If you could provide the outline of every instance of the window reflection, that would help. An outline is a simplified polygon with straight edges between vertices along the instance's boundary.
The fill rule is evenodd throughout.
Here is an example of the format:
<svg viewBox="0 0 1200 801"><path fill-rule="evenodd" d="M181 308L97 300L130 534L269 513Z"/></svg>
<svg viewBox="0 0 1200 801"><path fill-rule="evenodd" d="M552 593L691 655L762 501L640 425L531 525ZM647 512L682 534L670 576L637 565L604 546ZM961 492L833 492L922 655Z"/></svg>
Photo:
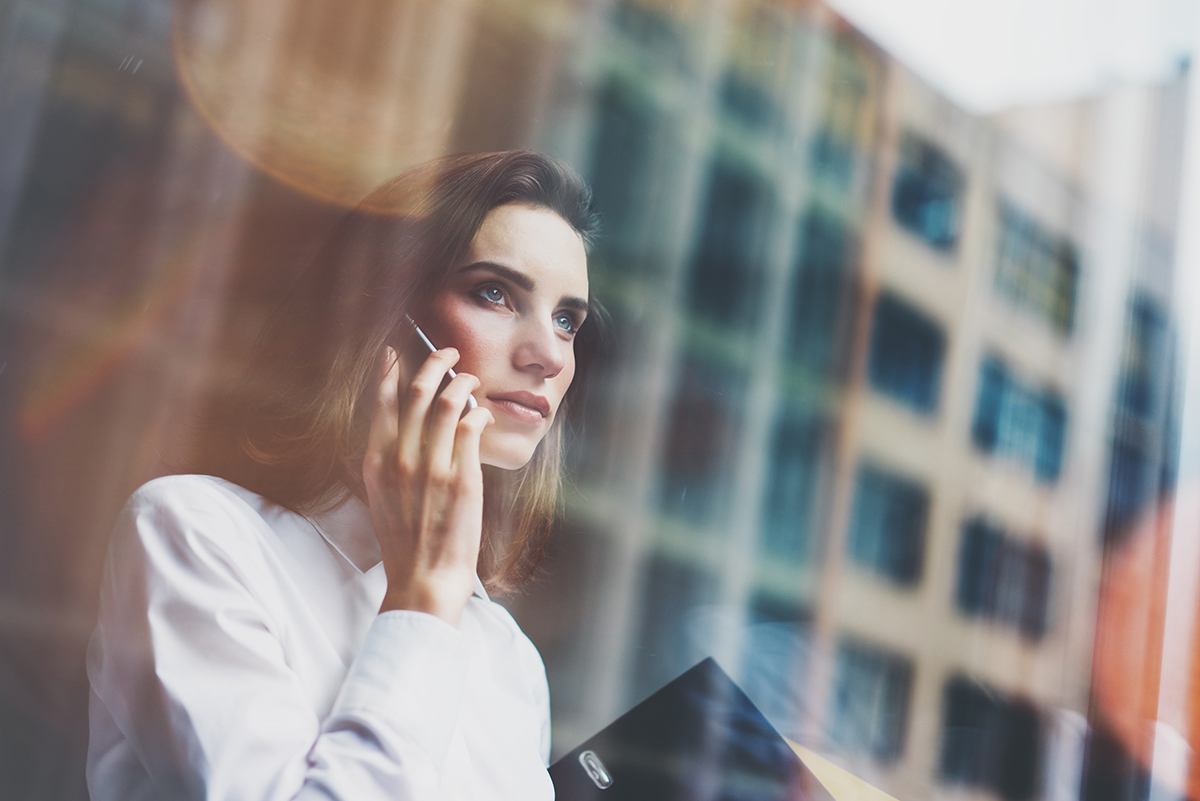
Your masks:
<svg viewBox="0 0 1200 801"><path fill-rule="evenodd" d="M959 608L965 613L993 620L1015 628L1028 637L1039 638L1045 633L1051 585L1051 561L1044 549L1020 542L983 518L975 517L964 524L959 560L956 599Z"/></svg>
<svg viewBox="0 0 1200 801"><path fill-rule="evenodd" d="M760 592L753 598L749 608L741 660L742 685L748 696L785 736L796 738L802 736L801 723L808 713L808 701L804 692L811 655L811 612L799 604Z"/></svg>
<svg viewBox="0 0 1200 801"><path fill-rule="evenodd" d="M645 189L640 177L652 169L654 123L651 106L635 89L619 81L614 81L602 88L597 106L594 139L594 168L590 176L594 203L604 222L604 235L600 246L606 257L604 266L627 272L642 266L652 269L653 265L638 259L639 249L643 244L648 210Z"/></svg>
<svg viewBox="0 0 1200 801"><path fill-rule="evenodd" d="M839 646L833 695L832 721L829 738L836 748L847 751L867 753L882 761L890 761L901 755L904 746L913 673L912 663L904 656L846 640Z"/></svg>
<svg viewBox="0 0 1200 801"><path fill-rule="evenodd" d="M856 563L902 584L913 584L921 575L929 502L928 492L921 484L873 465L864 465L858 472L848 543L849 554Z"/></svg>
<svg viewBox="0 0 1200 801"><path fill-rule="evenodd" d="M756 322L761 300L759 296L764 268L764 256L774 203L773 193L765 179L754 170L719 157L712 165L708 180L707 197L690 278L689 307L695 313L722 325L738 328L752 328Z"/></svg>
<svg viewBox="0 0 1200 801"><path fill-rule="evenodd" d="M739 428L744 380L734 371L696 353L689 353L682 364L670 411L661 482L661 505L664 510L681 516L695 523L713 522L711 517L720 511L728 494Z"/></svg>
<svg viewBox="0 0 1200 801"><path fill-rule="evenodd" d="M819 504L816 492L821 464L822 428L820 420L810 415L786 410L778 417L772 438L767 487L764 500L762 540L762 548L768 558L794 563L805 563L812 557L814 528Z"/></svg>
<svg viewBox="0 0 1200 801"><path fill-rule="evenodd" d="M815 207L801 220L797 238L798 260L793 269L786 352L791 359L819 375L827 375L838 367L838 357L844 358L843 338L849 326L852 308L848 290L852 287L854 277L853 260L856 253L855 244L843 221Z"/></svg>
<svg viewBox="0 0 1200 801"><path fill-rule="evenodd" d="M1034 389L1015 377L1000 360L990 357L981 365L978 395L972 429L973 442L985 453L1004 455L1017 461L1042 481L1056 481L1061 470L1067 415L1064 402L1054 391Z"/></svg>
<svg viewBox="0 0 1200 801"><path fill-rule="evenodd" d="M1117 383L1117 394L1109 468L1105 532L1109 539L1119 539L1154 497L1169 490L1174 482L1173 467L1178 439L1170 397L1172 388L1171 335L1161 303L1145 292L1132 297L1127 313L1125 337Z"/></svg>
<svg viewBox="0 0 1200 801"><path fill-rule="evenodd" d="M945 347L945 335L937 323L908 303L889 293L881 296L875 306L868 373L872 387L919 412L928 413L937 409Z"/></svg>
<svg viewBox="0 0 1200 801"><path fill-rule="evenodd" d="M997 291L1017 304L1034 312L1061 333L1069 332L1073 323L1078 267L1078 257L1075 249L1069 241L1046 230L1035 220L1006 201L1000 204L1000 227L995 284Z"/></svg>
<svg viewBox="0 0 1200 801"><path fill-rule="evenodd" d="M937 250L948 251L953 249L958 241L961 215L960 204L964 181L961 169L936 145L912 133L906 133L901 142L898 166L892 192L892 211L899 224Z"/></svg>
<svg viewBox="0 0 1200 801"><path fill-rule="evenodd" d="M648 562L642 580L642 623L638 635L633 679L627 694L631 703L649 695L701 659L711 647L716 634L715 627L719 622L706 615L717 592L717 577L704 567L664 555L658 555Z"/></svg>
<svg viewBox="0 0 1200 801"><path fill-rule="evenodd" d="M1002 798L1020 801L1034 797L1040 776L1043 725L1037 710L1026 701L1015 698L960 675L947 681L943 693L943 720L940 768L942 776L949 782L993 791Z"/></svg>

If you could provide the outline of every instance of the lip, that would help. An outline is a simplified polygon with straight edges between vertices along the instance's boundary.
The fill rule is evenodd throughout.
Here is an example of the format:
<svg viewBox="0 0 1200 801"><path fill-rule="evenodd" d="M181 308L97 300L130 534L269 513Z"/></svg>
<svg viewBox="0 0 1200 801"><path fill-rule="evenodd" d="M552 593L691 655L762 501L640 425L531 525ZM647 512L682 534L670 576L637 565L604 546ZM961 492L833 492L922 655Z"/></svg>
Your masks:
<svg viewBox="0 0 1200 801"><path fill-rule="evenodd" d="M500 395L489 395L488 400L503 411L523 422L534 423L540 422L550 415L550 404L545 397L526 391L519 391Z"/></svg>

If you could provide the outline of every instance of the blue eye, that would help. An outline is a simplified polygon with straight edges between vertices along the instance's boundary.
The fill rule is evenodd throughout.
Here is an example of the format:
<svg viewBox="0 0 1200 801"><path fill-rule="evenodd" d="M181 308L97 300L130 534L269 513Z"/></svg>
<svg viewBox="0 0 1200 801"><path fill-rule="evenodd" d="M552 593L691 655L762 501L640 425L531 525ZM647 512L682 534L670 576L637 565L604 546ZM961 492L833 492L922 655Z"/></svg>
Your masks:
<svg viewBox="0 0 1200 801"><path fill-rule="evenodd" d="M562 330L572 334L576 332L578 326L572 317L566 314L559 314L554 319L554 324Z"/></svg>
<svg viewBox="0 0 1200 801"><path fill-rule="evenodd" d="M500 287L496 285L489 285L478 290L478 294L484 299L492 303L501 304L505 302L506 298L505 291Z"/></svg>

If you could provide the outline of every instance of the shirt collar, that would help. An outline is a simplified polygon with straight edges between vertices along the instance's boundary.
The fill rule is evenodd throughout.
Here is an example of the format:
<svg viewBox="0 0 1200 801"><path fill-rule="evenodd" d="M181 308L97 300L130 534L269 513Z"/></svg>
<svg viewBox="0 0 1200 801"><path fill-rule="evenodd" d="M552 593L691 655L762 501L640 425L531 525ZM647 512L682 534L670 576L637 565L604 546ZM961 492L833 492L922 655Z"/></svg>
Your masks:
<svg viewBox="0 0 1200 801"><path fill-rule="evenodd" d="M369 508L359 499L352 494L346 501L333 509L312 518L314 526L326 542L363 574L381 562L381 552L370 519Z"/></svg>
<svg viewBox="0 0 1200 801"><path fill-rule="evenodd" d="M314 526L322 538L361 573L365 573L381 563L381 552L370 518L369 508L356 495L350 495L348 500L332 510L312 518ZM480 578L476 574L474 595L488 601L488 596Z"/></svg>

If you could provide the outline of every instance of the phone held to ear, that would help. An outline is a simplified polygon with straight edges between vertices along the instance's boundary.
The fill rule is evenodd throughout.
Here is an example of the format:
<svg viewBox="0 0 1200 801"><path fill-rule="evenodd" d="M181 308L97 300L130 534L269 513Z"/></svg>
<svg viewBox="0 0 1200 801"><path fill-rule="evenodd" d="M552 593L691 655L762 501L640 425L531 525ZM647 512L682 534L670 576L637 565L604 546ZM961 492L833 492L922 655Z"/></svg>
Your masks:
<svg viewBox="0 0 1200 801"><path fill-rule="evenodd" d="M436 352L438 350L410 315L405 314L405 319L411 324L420 340L428 349L430 353ZM468 395L466 406L467 410L475 409L478 405L476 400L472 395ZM458 374L452 369L448 369L448 376L451 380Z"/></svg>

